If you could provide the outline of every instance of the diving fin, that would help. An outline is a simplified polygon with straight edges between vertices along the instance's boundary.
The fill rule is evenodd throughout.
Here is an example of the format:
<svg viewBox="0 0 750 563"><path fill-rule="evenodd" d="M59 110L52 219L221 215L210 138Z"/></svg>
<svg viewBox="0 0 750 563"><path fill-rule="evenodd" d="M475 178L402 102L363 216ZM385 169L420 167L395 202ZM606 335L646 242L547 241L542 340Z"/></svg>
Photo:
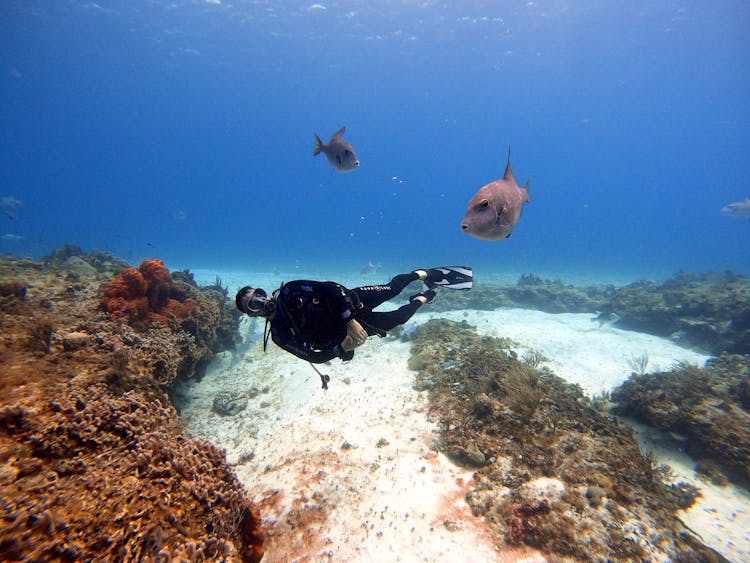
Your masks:
<svg viewBox="0 0 750 563"><path fill-rule="evenodd" d="M467 266L445 266L442 267L427 269L427 277L423 284L427 289L431 289L435 287L440 287L457 290L468 290L472 288L473 282L473 273L471 267Z"/></svg>

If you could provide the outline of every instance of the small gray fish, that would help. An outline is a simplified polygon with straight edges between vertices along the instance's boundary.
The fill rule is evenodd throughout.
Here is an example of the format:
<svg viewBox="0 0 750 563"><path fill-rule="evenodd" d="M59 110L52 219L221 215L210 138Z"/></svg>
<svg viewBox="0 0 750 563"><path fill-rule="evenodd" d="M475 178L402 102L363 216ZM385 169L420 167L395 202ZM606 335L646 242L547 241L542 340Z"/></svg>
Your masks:
<svg viewBox="0 0 750 563"><path fill-rule="evenodd" d="M720 212L724 215L728 216L741 217L745 217L750 218L750 198L745 198L745 200L743 201L731 203L721 209Z"/></svg>
<svg viewBox="0 0 750 563"><path fill-rule="evenodd" d="M380 262L376 264L371 261L369 261L367 265L366 265L360 270L360 274L367 275L376 274L377 270L382 268L382 264Z"/></svg>
<svg viewBox="0 0 750 563"><path fill-rule="evenodd" d="M4 214L11 220L16 220L16 213L15 209L23 203L12 195L10 196L4 196L0 197L0 209L2 209Z"/></svg>
<svg viewBox="0 0 750 563"><path fill-rule="evenodd" d="M609 312L603 311L601 312L597 311L597 316L590 319L593 322L598 322L599 328L607 324L615 324L620 320L620 316L613 312Z"/></svg>
<svg viewBox="0 0 750 563"><path fill-rule="evenodd" d="M347 127L343 127L333 135L327 144L323 143L317 134L315 134L315 148L313 156L317 156L320 152L324 153L328 161L334 168L340 172L349 172L359 167L360 162L353 147L342 138Z"/></svg>
<svg viewBox="0 0 750 563"><path fill-rule="evenodd" d="M528 181L523 189L520 188L511 170L509 150L506 168L503 178L490 183L482 187L470 201L466 214L461 224L462 232L478 238L493 241L507 239L511 234L521 215L523 205L530 201Z"/></svg>

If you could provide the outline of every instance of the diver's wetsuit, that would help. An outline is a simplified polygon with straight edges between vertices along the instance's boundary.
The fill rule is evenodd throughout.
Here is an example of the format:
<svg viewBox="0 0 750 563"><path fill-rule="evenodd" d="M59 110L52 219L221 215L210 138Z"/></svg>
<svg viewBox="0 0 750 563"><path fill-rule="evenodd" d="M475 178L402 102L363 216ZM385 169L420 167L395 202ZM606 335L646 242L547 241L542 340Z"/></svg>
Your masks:
<svg viewBox="0 0 750 563"><path fill-rule="evenodd" d="M302 359L315 363L323 363L337 356L346 361L352 359L354 352L342 350L341 343L347 335L347 322L352 318L356 319L369 334L385 336L386 332L408 321L422 304L419 300L413 300L396 310L387 312L374 312L374 308L397 295L410 283L420 278L414 272L395 276L387 285L374 285L348 289L335 282L325 281L296 280L284 284L272 295L277 305L276 312L270 320L272 340L280 347Z"/></svg>

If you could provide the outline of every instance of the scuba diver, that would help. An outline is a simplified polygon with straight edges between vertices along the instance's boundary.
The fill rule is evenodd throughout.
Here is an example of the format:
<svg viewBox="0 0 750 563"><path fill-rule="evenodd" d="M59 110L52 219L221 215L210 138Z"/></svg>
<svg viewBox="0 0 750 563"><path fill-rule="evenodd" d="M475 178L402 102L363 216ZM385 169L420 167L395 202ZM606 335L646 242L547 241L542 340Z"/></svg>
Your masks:
<svg viewBox="0 0 750 563"><path fill-rule="evenodd" d="M267 345L269 323L271 338L279 347L312 364L326 362L336 357L345 362L353 358L355 348L363 344L370 335L385 336L388 331L407 322L422 305L433 301L438 287L460 290L472 289L473 275L470 267L445 266L437 268L416 270L410 273L397 275L385 285L371 285L349 289L333 281L296 280L284 283L270 297L262 288L242 287L236 295L236 307L250 317L262 317L266 319L263 344L264 352ZM393 311L379 312L372 310L401 293L411 283L419 280L423 282L422 292L411 296L408 303ZM313 366L326 389L329 376L321 373Z"/></svg>

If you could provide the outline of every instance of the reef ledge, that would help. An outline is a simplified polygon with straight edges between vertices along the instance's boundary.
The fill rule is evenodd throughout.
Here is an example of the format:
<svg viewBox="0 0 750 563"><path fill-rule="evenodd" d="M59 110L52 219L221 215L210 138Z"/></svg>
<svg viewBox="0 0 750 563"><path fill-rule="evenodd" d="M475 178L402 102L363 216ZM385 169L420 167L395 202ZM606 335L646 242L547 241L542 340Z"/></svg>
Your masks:
<svg viewBox="0 0 750 563"><path fill-rule="evenodd" d="M113 282L129 265L106 253L85 254L70 245L41 260L0 257L0 498L0 554L5 561L163 560L260 562L264 538L259 512L220 450L205 440L191 438L183 428L168 393L174 381L199 375L215 353L233 346L238 319L220 284L198 289L187 272L170 274L157 259L141 265L142 275L156 280L134 309L119 301L116 315L107 305Z"/></svg>

